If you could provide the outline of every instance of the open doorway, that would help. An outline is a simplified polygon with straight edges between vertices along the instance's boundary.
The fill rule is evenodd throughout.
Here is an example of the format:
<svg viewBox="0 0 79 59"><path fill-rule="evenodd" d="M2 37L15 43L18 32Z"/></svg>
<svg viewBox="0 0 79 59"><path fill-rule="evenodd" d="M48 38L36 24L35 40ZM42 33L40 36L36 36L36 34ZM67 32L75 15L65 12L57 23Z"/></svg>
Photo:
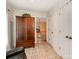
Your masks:
<svg viewBox="0 0 79 59"><path fill-rule="evenodd" d="M36 22L36 27L37 39L37 43L41 43L42 41L46 41L46 19L40 18L38 18Z"/></svg>

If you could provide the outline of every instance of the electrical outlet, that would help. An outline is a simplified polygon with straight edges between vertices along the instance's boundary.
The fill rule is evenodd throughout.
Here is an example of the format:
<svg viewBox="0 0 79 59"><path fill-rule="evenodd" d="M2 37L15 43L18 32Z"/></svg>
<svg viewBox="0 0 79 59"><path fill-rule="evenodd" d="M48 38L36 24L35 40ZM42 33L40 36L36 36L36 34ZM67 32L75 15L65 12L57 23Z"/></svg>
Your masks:
<svg viewBox="0 0 79 59"><path fill-rule="evenodd" d="M66 38L69 38L67 35Z"/></svg>
<svg viewBox="0 0 79 59"><path fill-rule="evenodd" d="M72 39L72 37L69 37L69 39Z"/></svg>

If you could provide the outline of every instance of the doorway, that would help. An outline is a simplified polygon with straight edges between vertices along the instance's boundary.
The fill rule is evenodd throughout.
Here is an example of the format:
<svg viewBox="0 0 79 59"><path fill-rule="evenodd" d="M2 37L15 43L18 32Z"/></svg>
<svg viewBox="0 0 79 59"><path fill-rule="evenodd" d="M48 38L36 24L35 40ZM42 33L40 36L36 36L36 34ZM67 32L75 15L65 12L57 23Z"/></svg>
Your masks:
<svg viewBox="0 0 79 59"><path fill-rule="evenodd" d="M41 18L37 18L36 24L36 28L37 38L37 43L41 43L42 41L46 41L46 19Z"/></svg>

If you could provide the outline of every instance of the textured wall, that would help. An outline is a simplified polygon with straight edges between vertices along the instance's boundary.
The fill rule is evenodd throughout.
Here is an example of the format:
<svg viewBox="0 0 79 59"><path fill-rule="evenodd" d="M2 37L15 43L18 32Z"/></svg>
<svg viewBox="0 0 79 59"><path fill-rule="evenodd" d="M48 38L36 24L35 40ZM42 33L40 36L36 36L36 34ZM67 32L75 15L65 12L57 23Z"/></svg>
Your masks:
<svg viewBox="0 0 79 59"><path fill-rule="evenodd" d="M55 49L57 53L65 59L71 59L72 51L72 40L70 40L64 37L67 36L65 35L72 36L72 3L70 2L68 3L67 3L60 8L57 9L59 10L55 10L52 14L52 12L51 10L51 14L48 21L48 34L49 38L48 36L48 41Z"/></svg>

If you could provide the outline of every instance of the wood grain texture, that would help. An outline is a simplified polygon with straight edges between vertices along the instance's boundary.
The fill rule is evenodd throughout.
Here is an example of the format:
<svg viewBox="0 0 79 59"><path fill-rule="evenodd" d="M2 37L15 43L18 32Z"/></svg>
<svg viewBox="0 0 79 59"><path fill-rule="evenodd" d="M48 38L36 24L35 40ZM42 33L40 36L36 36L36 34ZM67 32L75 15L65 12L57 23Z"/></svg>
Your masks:
<svg viewBox="0 0 79 59"><path fill-rule="evenodd" d="M20 47L21 46L26 48L33 47L34 47L35 43L35 18L33 17L28 17L16 16L16 47Z"/></svg>

